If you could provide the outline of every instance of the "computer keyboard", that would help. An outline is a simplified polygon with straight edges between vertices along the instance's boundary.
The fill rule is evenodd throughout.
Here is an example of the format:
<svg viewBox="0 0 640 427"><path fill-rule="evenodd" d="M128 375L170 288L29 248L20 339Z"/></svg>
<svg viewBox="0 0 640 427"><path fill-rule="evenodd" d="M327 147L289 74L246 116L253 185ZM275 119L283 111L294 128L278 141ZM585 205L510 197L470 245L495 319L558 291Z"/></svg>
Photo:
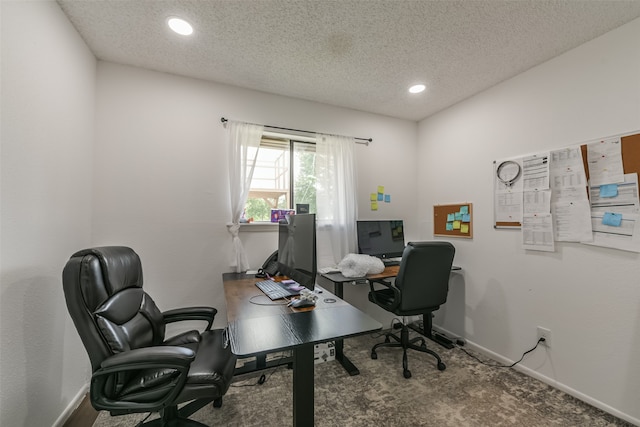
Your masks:
<svg viewBox="0 0 640 427"><path fill-rule="evenodd" d="M384 267L391 266L396 266L400 265L401 261L402 260L389 259L383 260Z"/></svg>
<svg viewBox="0 0 640 427"><path fill-rule="evenodd" d="M272 300L283 298L299 294L299 292L296 292L283 287L283 285L277 282L270 280L256 282L256 286Z"/></svg>

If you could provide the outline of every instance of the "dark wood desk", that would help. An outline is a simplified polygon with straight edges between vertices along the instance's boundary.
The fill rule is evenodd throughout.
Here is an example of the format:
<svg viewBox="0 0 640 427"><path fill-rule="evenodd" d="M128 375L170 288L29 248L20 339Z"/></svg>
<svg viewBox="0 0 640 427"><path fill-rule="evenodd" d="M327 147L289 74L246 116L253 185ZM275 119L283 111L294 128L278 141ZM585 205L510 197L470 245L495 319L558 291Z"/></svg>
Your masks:
<svg viewBox="0 0 640 427"><path fill-rule="evenodd" d="M333 273L319 274L318 283L324 285L333 284L334 292L338 297L343 298L343 287L345 283L366 284L370 281L389 279L397 276L400 266L396 265L386 267L382 273L368 275L363 277L353 278L344 277L341 273ZM430 314L423 315L422 327L413 323L409 327L419 333L439 344L446 348L450 349L454 347L452 341L447 337L441 334L432 332L432 319ZM451 267L451 271L461 271L461 267L455 265ZM338 352L338 342L336 342L336 352ZM340 351L342 351L342 342L340 342ZM353 367L356 371L358 369Z"/></svg>
<svg viewBox="0 0 640 427"><path fill-rule="evenodd" d="M255 285L257 279L243 274L224 273L223 280L227 305L229 341L233 353L240 357L258 356L283 350L293 350L293 426L314 426L314 344L360 335L381 329L382 325L364 313L322 288L315 288L322 291L315 307L300 309L295 309L281 305L255 305L249 299L262 293Z"/></svg>

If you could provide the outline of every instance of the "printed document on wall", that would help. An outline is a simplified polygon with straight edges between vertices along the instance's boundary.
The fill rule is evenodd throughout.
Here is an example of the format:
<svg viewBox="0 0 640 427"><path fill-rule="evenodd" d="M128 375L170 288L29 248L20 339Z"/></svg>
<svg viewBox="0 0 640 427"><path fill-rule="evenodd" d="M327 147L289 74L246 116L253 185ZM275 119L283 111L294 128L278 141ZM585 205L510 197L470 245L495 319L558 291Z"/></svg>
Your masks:
<svg viewBox="0 0 640 427"><path fill-rule="evenodd" d="M578 200L554 202L553 207L553 212L554 234L556 241L583 242L591 242L593 239L589 201L585 198Z"/></svg>
<svg viewBox="0 0 640 427"><path fill-rule="evenodd" d="M495 205L494 209L496 222L522 222L523 200L523 191L517 191L513 192L509 191L495 192Z"/></svg>
<svg viewBox="0 0 640 427"><path fill-rule="evenodd" d="M591 203L591 220L593 231L593 238L591 242L582 242L595 245L636 252L640 252L640 205L637 174L624 174L624 182L615 184L595 185L590 186L589 190Z"/></svg>
<svg viewBox="0 0 640 427"><path fill-rule="evenodd" d="M589 189L591 204L591 209L599 212L606 211L624 213L631 213L640 214L640 202L638 188L638 177L636 173L631 174L625 174L623 183L600 185L591 185Z"/></svg>
<svg viewBox="0 0 640 427"><path fill-rule="evenodd" d="M555 251L553 230L552 217L550 213L545 214L527 214L523 215L522 229L523 249L545 251L551 252Z"/></svg>
<svg viewBox="0 0 640 427"><path fill-rule="evenodd" d="M608 221L607 217L613 213L592 211L591 215L593 231L593 238L592 242L581 242L583 243L640 253L640 215L623 213L619 214L613 214L617 221Z"/></svg>
<svg viewBox="0 0 640 427"><path fill-rule="evenodd" d="M524 157L523 162L523 186L525 191L530 190L538 190L549 189L549 153L544 153Z"/></svg>
<svg viewBox="0 0 640 427"><path fill-rule="evenodd" d="M580 187L568 187L560 188L552 190L552 197L551 202L552 204L560 202L567 202L579 200L588 201L587 194L587 186L582 186Z"/></svg>
<svg viewBox="0 0 640 427"><path fill-rule="evenodd" d="M550 187L554 190L570 187L586 187L587 183L581 149L578 145L574 147L566 148L559 150L550 151Z"/></svg>
<svg viewBox="0 0 640 427"><path fill-rule="evenodd" d="M550 213L551 211L550 207L551 203L551 190L546 190L532 191L528 191L524 192L523 197L523 211L525 214L530 213Z"/></svg>
<svg viewBox="0 0 640 427"><path fill-rule="evenodd" d="M618 183L624 182L624 177L621 147L621 139L618 137L603 140L587 144L587 160L590 178L590 185L597 186L605 184Z"/></svg>

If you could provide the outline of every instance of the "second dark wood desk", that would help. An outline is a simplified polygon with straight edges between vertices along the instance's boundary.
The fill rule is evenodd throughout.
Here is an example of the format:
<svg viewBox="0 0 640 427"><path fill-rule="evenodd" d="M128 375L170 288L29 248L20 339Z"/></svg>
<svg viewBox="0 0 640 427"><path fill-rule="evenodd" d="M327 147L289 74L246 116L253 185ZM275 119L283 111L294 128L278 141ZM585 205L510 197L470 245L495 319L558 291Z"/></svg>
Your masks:
<svg viewBox="0 0 640 427"><path fill-rule="evenodd" d="M363 277L353 278L344 277L340 272L334 273L319 274L318 283L324 285L333 284L334 292L338 297L343 298L343 287L345 283L366 284L370 281L389 279L397 276L399 271L400 265L385 267L383 272L376 274L371 274ZM455 347L450 339L441 334L433 333L432 328L432 320L430 315L423 315L422 327L415 324L408 325L410 328L448 349ZM342 342L336 342L336 352L342 352ZM451 271L461 271L462 268L455 265L451 267ZM357 368L351 364L353 370L357 373ZM348 364L344 367L349 370ZM347 358L347 363L350 363Z"/></svg>
<svg viewBox="0 0 640 427"><path fill-rule="evenodd" d="M353 278L345 277L340 272L321 274L318 276L327 280L334 285L334 293L341 298L343 298L343 283L361 282L363 283L368 280L379 280L397 277L400 266L398 265L385 267L383 272L376 274L371 274L361 277ZM458 266L452 266L450 271L459 271L463 269Z"/></svg>
<svg viewBox="0 0 640 427"><path fill-rule="evenodd" d="M295 309L281 305L257 305L251 302L251 298L261 293L255 285L256 278L234 273L225 273L223 279L227 308L229 340L233 353L241 357L249 357L282 350L293 350L293 425L298 426L314 426L314 344L360 335L382 329L381 324L354 307L324 290L315 307L303 309Z"/></svg>

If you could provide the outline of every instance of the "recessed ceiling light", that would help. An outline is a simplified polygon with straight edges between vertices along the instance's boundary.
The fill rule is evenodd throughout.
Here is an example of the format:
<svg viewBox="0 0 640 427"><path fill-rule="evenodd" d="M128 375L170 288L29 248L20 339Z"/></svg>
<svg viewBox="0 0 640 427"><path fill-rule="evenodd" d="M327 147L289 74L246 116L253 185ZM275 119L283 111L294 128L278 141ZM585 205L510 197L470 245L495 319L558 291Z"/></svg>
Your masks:
<svg viewBox="0 0 640 427"><path fill-rule="evenodd" d="M427 87L423 84L417 84L410 87L409 90L410 93L418 93L423 92L426 88Z"/></svg>
<svg viewBox="0 0 640 427"><path fill-rule="evenodd" d="M181 35L191 35L193 32L193 27L186 21L180 18L174 17L170 17L167 21L170 28L175 32Z"/></svg>

